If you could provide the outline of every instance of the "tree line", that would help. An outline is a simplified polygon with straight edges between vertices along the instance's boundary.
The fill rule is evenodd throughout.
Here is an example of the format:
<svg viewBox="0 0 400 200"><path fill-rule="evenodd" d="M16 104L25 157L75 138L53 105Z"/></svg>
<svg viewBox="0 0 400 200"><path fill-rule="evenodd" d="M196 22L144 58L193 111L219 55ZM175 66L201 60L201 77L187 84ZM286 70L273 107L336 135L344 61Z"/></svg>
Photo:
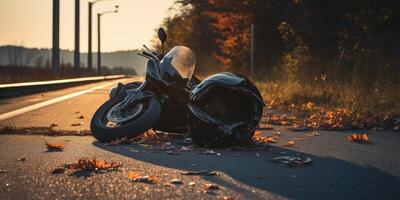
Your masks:
<svg viewBox="0 0 400 200"><path fill-rule="evenodd" d="M231 71L248 74L250 59L250 26L254 23L255 35L255 78L280 79L284 78L299 81L316 78L331 79L338 83L347 82L355 76L368 87L377 82L396 81L399 77L400 29L400 0L339 0L331 1L309 0L243 0L239 1L225 0L177 0L172 8L174 15L165 19L163 25L167 30L168 34L167 47L171 48L176 45L186 45L195 51L197 58L197 73L214 73L218 71Z"/></svg>

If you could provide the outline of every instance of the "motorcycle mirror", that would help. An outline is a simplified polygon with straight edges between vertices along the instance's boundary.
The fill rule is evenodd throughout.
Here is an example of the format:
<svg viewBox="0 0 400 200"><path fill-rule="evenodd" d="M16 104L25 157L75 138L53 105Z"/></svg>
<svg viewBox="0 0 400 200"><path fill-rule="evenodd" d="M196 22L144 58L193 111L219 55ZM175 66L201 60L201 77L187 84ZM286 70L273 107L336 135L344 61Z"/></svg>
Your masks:
<svg viewBox="0 0 400 200"><path fill-rule="evenodd" d="M167 35L164 29L160 27L158 31L158 36L161 42L162 48L162 54L164 54L164 42L166 41L167 37Z"/></svg>

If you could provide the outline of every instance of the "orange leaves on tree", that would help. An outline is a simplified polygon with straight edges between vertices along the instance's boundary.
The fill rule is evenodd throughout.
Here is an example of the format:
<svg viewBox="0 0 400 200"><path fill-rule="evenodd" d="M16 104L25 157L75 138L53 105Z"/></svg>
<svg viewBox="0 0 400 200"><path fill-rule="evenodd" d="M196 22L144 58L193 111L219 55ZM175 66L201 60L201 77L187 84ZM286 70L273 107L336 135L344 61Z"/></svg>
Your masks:
<svg viewBox="0 0 400 200"><path fill-rule="evenodd" d="M369 140L368 135L366 134L354 133L352 134L347 137L349 141L356 142L368 142Z"/></svg>
<svg viewBox="0 0 400 200"><path fill-rule="evenodd" d="M65 144L61 143L50 143L46 141L45 142L46 147L48 150L55 151L62 151L65 146Z"/></svg>

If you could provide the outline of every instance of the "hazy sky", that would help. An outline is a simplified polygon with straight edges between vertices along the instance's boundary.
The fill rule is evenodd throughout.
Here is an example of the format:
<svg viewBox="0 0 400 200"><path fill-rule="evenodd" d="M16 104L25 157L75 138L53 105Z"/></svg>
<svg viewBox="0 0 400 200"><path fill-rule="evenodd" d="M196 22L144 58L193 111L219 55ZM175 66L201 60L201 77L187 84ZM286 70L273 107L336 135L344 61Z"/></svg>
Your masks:
<svg viewBox="0 0 400 200"><path fill-rule="evenodd" d="M102 51L110 51L140 48L144 44L150 44L150 40L155 34L155 30L161 23L164 17L173 14L167 9L173 5L174 0L116 0L110 1L99 2L94 5L93 14L93 50L96 51L97 47L97 12L109 10L113 10L115 5L119 5L119 12L116 14L103 15L102 19ZM12 44L13 45L22 45L27 47L50 48L52 45L52 0L0 0L0 45ZM74 49L74 7L75 0L60 0L60 48L65 49ZM88 0L80 0L81 20L80 46L81 52L87 52L88 34Z"/></svg>

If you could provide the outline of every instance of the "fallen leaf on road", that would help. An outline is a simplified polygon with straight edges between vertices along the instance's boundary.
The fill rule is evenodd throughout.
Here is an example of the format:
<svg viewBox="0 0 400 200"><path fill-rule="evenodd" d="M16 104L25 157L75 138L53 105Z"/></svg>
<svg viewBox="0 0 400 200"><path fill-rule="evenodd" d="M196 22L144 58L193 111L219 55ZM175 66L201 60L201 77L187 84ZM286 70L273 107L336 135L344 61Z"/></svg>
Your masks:
<svg viewBox="0 0 400 200"><path fill-rule="evenodd" d="M195 186L196 183L194 182L189 182L189 186Z"/></svg>
<svg viewBox="0 0 400 200"><path fill-rule="evenodd" d="M258 126L258 129L261 130L273 130L275 129L271 126L267 124L263 123L261 125L261 122Z"/></svg>
<svg viewBox="0 0 400 200"><path fill-rule="evenodd" d="M203 150L202 154L211 155L215 155L218 153L213 150L208 149L204 151Z"/></svg>
<svg viewBox="0 0 400 200"><path fill-rule="evenodd" d="M139 174L135 172L129 171L128 174L128 178L131 179L135 179L141 176Z"/></svg>
<svg viewBox="0 0 400 200"><path fill-rule="evenodd" d="M78 122L80 123L74 123L70 125L72 126L80 126L85 124L82 122Z"/></svg>
<svg viewBox="0 0 400 200"><path fill-rule="evenodd" d="M45 144L48 150L55 151L62 151L65 145L62 143L50 143L46 141L45 140Z"/></svg>
<svg viewBox="0 0 400 200"><path fill-rule="evenodd" d="M214 191L210 190L204 190L203 193L206 194L214 195L214 196L218 194Z"/></svg>
<svg viewBox="0 0 400 200"><path fill-rule="evenodd" d="M277 157L272 160L272 162L275 162L285 164L288 166L303 166L308 165L312 163L312 159L308 157L303 158L298 155L293 155L295 156L283 156Z"/></svg>
<svg viewBox="0 0 400 200"><path fill-rule="evenodd" d="M176 186L170 183L165 183L162 185L169 187L174 187Z"/></svg>
<svg viewBox="0 0 400 200"><path fill-rule="evenodd" d="M128 178L135 182L139 182L152 184L158 182L158 177L154 176L140 176L138 173L129 171L128 174Z"/></svg>
<svg viewBox="0 0 400 200"><path fill-rule="evenodd" d="M288 130L296 132L308 131L309 129L308 127L300 125L297 125L293 126L289 128L288 129Z"/></svg>
<svg viewBox="0 0 400 200"><path fill-rule="evenodd" d="M294 147L295 146L295 142L293 140L291 141L290 141L287 143L281 146L290 147Z"/></svg>
<svg viewBox="0 0 400 200"><path fill-rule="evenodd" d="M179 179L173 179L172 178L171 183L176 185L180 184L179 185L184 183Z"/></svg>
<svg viewBox="0 0 400 200"><path fill-rule="evenodd" d="M252 137L255 142L268 143L275 143L277 142L277 138L276 137L268 136L263 136L261 131L257 130L254 134L253 137Z"/></svg>
<svg viewBox="0 0 400 200"><path fill-rule="evenodd" d="M133 139L129 139L126 137L122 137L124 138L118 138L107 143L104 145L111 146L117 146L123 144L132 144L134 142Z"/></svg>
<svg viewBox="0 0 400 200"><path fill-rule="evenodd" d="M182 146L180 150L181 151L192 151L193 149L193 147L189 146Z"/></svg>
<svg viewBox="0 0 400 200"><path fill-rule="evenodd" d="M173 151L167 151L166 153L170 155L182 155L180 153Z"/></svg>
<svg viewBox="0 0 400 200"><path fill-rule="evenodd" d="M59 125L57 123L53 123L49 125L51 126L49 127L55 127Z"/></svg>
<svg viewBox="0 0 400 200"><path fill-rule="evenodd" d="M349 141L356 142L368 142L369 140L368 136L369 135L365 134L354 133L352 134L347 137Z"/></svg>
<svg viewBox="0 0 400 200"><path fill-rule="evenodd" d="M314 131L313 131L310 133L305 134L308 136L312 136L312 137L316 136L320 136L320 134L318 132Z"/></svg>
<svg viewBox="0 0 400 200"><path fill-rule="evenodd" d="M52 173L53 174L59 174L64 173L66 169L64 168L57 168L53 170Z"/></svg>
<svg viewBox="0 0 400 200"><path fill-rule="evenodd" d="M90 170L115 170L122 166L122 165L117 163L113 161L112 162L108 162L104 160L96 158L92 159L84 158L80 158L77 163L69 164L68 163L65 167L69 169L73 169Z"/></svg>
<svg viewBox="0 0 400 200"><path fill-rule="evenodd" d="M234 198L230 196L218 196L217 199L226 200L233 200Z"/></svg>
<svg viewBox="0 0 400 200"><path fill-rule="evenodd" d="M218 175L218 172L214 171L202 170L198 171L189 171L183 172L180 174L185 175L200 175L213 176Z"/></svg>
<svg viewBox="0 0 400 200"><path fill-rule="evenodd" d="M220 188L218 185L214 184L205 184L205 189L208 190L219 190Z"/></svg>

